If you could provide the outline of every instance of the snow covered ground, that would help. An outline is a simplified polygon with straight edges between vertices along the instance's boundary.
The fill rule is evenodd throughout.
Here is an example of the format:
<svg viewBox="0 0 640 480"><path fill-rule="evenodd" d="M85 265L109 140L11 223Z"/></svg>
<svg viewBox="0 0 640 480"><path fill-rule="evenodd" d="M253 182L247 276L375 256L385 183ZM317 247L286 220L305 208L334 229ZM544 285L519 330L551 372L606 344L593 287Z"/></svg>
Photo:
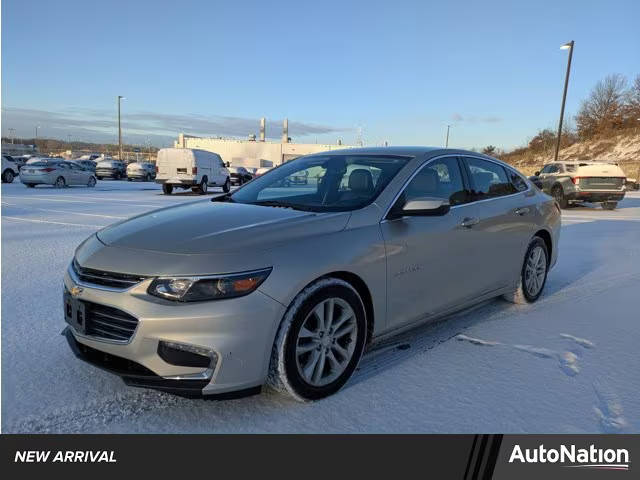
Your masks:
<svg viewBox="0 0 640 480"><path fill-rule="evenodd" d="M126 217L177 202L200 200L189 192L165 197L156 184L101 181L95 189L75 188L60 190L44 187L29 189L18 182L2 186L2 426L4 432L436 432L447 433L470 432L640 432L640 193L630 193L615 212L583 206L564 211L559 263L549 277L544 297L532 306L517 306L495 300L396 338L368 353L355 377L335 397L304 405L272 393L231 401L190 400L125 386L120 379L80 362L71 353L62 335L61 279L78 243L97 229Z"/></svg>

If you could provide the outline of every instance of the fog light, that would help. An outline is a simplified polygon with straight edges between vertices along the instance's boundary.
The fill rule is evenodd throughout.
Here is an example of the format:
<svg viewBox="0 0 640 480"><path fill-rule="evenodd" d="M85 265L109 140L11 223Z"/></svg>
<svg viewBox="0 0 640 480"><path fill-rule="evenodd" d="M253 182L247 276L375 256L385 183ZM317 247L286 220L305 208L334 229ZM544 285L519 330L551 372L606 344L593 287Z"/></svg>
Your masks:
<svg viewBox="0 0 640 480"><path fill-rule="evenodd" d="M158 345L158 355L166 362L175 366L196 367L214 369L217 363L218 358L216 353L212 350L201 347L173 342L160 341Z"/></svg>

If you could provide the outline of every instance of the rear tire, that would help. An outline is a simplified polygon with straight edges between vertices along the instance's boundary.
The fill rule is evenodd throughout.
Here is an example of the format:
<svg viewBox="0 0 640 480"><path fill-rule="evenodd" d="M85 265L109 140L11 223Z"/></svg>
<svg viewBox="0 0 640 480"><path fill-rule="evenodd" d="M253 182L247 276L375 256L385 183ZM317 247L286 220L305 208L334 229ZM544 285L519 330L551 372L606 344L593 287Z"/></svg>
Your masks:
<svg viewBox="0 0 640 480"><path fill-rule="evenodd" d="M229 192L231 187L231 183L229 178L228 176L223 186L223 191L224 193L228 193Z"/></svg>
<svg viewBox="0 0 640 480"><path fill-rule="evenodd" d="M61 176L57 178L55 183L54 186L56 188L62 188L66 187L66 183L65 179Z"/></svg>
<svg viewBox="0 0 640 480"><path fill-rule="evenodd" d="M298 294L289 307L280 326L272 351L269 374L267 381L268 385L279 392L286 393L300 401L311 401L320 399L336 393L349 379L357 368L365 346L367 335L367 323L364 305L357 291L347 282L334 278L325 278L315 282Z"/></svg>
<svg viewBox="0 0 640 480"><path fill-rule="evenodd" d="M205 175L202 180L198 187L198 192L202 195L203 195L207 194L208 188L208 179Z"/></svg>
<svg viewBox="0 0 640 480"><path fill-rule="evenodd" d="M169 184L163 184L162 187L163 192L165 195L169 195L171 194L173 190L173 186Z"/></svg>
<svg viewBox="0 0 640 480"><path fill-rule="evenodd" d="M512 303L521 304L533 303L540 297L545 286L550 262L548 251L546 244L542 238L535 236L531 240L527 249L515 291L503 295L504 299Z"/></svg>
<svg viewBox="0 0 640 480"><path fill-rule="evenodd" d="M568 208L568 202L565 196L562 187L559 185L557 185L552 188L551 194L558 203L561 209L565 209Z"/></svg>
<svg viewBox="0 0 640 480"><path fill-rule="evenodd" d="M145 176L144 181L147 182L151 181L151 177L150 174L147 173Z"/></svg>
<svg viewBox="0 0 640 480"><path fill-rule="evenodd" d="M96 181L95 177L91 176L89 179L87 186L90 188L91 188L95 187L96 183Z"/></svg>
<svg viewBox="0 0 640 480"><path fill-rule="evenodd" d="M603 202L602 204L602 208L605 210L614 210L617 206L618 202L616 201L611 201L609 202Z"/></svg>

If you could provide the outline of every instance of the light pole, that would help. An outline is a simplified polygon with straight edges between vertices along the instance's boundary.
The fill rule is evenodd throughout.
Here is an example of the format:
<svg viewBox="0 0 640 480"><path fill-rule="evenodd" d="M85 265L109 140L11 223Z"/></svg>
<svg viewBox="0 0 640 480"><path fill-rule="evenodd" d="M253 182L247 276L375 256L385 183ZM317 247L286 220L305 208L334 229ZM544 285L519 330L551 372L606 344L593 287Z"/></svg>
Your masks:
<svg viewBox="0 0 640 480"><path fill-rule="evenodd" d="M38 129L42 127L38 125L36 125L35 128L35 140L37 140L38 136Z"/></svg>
<svg viewBox="0 0 640 480"><path fill-rule="evenodd" d="M15 133L15 129L13 128L9 128L8 131L10 132L11 138L11 143L14 144Z"/></svg>
<svg viewBox="0 0 640 480"><path fill-rule="evenodd" d="M125 99L125 97L119 95L118 97L117 95L118 109L118 132L119 154L119 160L122 161L123 152L122 149L122 140L121 119L121 100Z"/></svg>
<svg viewBox="0 0 640 480"><path fill-rule="evenodd" d="M561 137L565 105L571 66L572 56L574 48L574 42L573 40L561 46L561 49L569 49L569 54L567 64L563 95L558 130L554 158L554 162L557 162L559 152Z"/></svg>
<svg viewBox="0 0 640 480"><path fill-rule="evenodd" d="M445 148L448 148L449 138L449 134L451 125L450 124L448 125L447 126L446 141Z"/></svg>

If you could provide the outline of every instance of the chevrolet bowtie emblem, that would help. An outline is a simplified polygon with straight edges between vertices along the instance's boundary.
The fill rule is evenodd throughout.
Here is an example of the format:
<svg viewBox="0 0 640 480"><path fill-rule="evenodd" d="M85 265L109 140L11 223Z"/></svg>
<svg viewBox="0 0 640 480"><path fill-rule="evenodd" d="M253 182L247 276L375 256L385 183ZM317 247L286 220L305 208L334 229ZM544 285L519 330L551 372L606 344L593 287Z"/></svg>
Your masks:
<svg viewBox="0 0 640 480"><path fill-rule="evenodd" d="M78 286L75 286L71 288L70 292L73 297L77 297L78 296L83 292L83 288Z"/></svg>

